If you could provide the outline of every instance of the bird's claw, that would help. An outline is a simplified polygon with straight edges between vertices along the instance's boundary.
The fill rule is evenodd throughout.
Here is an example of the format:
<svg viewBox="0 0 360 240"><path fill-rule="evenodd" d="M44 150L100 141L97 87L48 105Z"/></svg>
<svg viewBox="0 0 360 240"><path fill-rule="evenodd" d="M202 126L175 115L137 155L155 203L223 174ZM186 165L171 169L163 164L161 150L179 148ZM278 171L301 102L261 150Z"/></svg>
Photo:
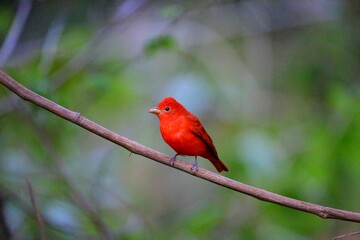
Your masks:
<svg viewBox="0 0 360 240"><path fill-rule="evenodd" d="M170 158L169 162L172 167L177 159L176 158L177 155L174 155L174 156Z"/></svg>
<svg viewBox="0 0 360 240"><path fill-rule="evenodd" d="M199 168L199 165L196 163L194 163L190 170L191 170L192 173L194 173L198 172Z"/></svg>

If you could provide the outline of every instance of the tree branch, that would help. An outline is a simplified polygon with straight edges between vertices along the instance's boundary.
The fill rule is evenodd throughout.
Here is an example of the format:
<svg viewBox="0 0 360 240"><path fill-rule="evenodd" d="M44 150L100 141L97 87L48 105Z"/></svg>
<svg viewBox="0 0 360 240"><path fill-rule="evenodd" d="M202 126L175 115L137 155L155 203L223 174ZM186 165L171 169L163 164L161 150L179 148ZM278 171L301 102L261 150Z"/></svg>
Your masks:
<svg viewBox="0 0 360 240"><path fill-rule="evenodd" d="M345 234L332 238L332 240L337 240L343 238L348 238L356 235L360 235L360 231L356 231L358 232L353 232Z"/></svg>
<svg viewBox="0 0 360 240"><path fill-rule="evenodd" d="M194 173L190 170L192 164L178 160L172 167L169 162L170 157L166 155L131 140L111 131L84 117L79 113L67 109L43 97L28 89L13 79L0 69L0 83L20 97L25 100L33 103L69 121L74 123L91 132L116 144L134 153L145 157L203 179L216 184L253 197L263 201L270 202L287 207L310 213L323 218L335 219L356 222L360 222L360 213L347 211L323 206L310 203L286 197L261 189L244 184L209 171L202 168L200 168L198 172Z"/></svg>
<svg viewBox="0 0 360 240"><path fill-rule="evenodd" d="M45 151L48 154L49 158L53 159L53 165L46 165L48 172L58 177L68 188L70 198L79 209L81 209L93 224L98 231L101 239L112 239L113 234L99 215L97 210L89 200L74 183L69 175L63 169L60 164L61 159L53 143L53 140L50 134L32 119L31 113L25 108L21 108L21 104L16 108L19 113L33 130L39 139L42 143Z"/></svg>
<svg viewBox="0 0 360 240"><path fill-rule="evenodd" d="M41 240L47 240L47 237L45 231L45 227L43 219L39 209L38 208L36 203L33 189L29 181L26 178L25 182L29 192L31 203L38 225L40 232Z"/></svg>

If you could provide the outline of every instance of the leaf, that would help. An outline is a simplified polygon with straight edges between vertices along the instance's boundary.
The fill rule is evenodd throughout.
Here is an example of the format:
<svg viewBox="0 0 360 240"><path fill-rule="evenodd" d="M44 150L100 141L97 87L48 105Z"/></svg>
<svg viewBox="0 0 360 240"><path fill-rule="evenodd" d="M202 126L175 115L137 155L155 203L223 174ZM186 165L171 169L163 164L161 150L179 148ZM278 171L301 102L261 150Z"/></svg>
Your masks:
<svg viewBox="0 0 360 240"><path fill-rule="evenodd" d="M144 49L144 52L146 56L150 57L154 55L158 52L162 50L177 50L178 46L176 39L169 35L161 35L163 36L159 36L149 41L146 45Z"/></svg>

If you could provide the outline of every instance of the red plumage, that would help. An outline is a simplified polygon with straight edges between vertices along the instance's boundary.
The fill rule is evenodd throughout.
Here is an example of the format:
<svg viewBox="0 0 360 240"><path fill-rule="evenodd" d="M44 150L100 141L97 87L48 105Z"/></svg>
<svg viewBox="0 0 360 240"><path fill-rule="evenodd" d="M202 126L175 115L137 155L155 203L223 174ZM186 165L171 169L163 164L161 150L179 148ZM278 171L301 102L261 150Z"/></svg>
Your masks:
<svg viewBox="0 0 360 240"><path fill-rule="evenodd" d="M150 109L149 112L157 115L160 121L160 131L164 140L177 154L171 159L172 162L176 161L176 155L195 156L195 162L194 166L196 171L198 167L197 164L196 157L200 156L209 160L219 172L225 171L229 171L223 162L219 158L215 147L212 140L197 117L185 109L181 104L171 97L167 97L160 102L157 107Z"/></svg>

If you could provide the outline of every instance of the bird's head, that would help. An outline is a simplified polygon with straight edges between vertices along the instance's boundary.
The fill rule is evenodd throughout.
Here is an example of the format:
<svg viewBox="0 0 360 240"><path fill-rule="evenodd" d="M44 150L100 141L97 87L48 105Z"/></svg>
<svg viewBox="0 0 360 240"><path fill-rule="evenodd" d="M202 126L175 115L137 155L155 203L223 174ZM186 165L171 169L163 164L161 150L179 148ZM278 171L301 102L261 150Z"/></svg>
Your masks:
<svg viewBox="0 0 360 240"><path fill-rule="evenodd" d="M184 112L185 111L186 113L186 109L178 102L173 98L171 97L167 97L160 101L157 106L150 109L149 110L148 112L151 113L156 114L159 118L160 119L168 118Z"/></svg>

